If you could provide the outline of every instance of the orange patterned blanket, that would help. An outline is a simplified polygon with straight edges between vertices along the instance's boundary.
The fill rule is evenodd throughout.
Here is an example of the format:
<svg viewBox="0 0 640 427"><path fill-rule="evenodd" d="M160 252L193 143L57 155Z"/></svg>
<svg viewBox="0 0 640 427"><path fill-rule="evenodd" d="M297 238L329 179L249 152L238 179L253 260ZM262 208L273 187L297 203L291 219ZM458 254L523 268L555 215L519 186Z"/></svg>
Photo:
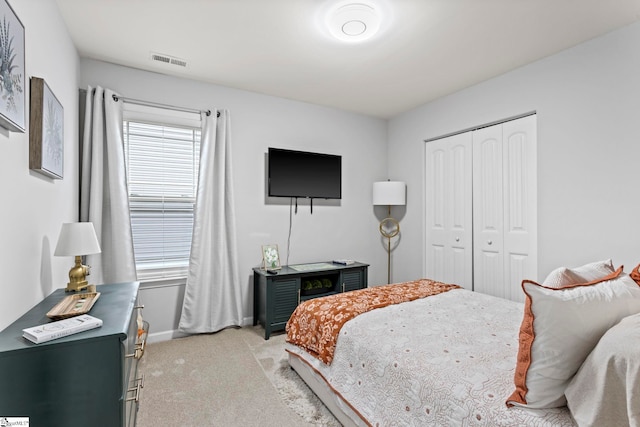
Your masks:
<svg viewBox="0 0 640 427"><path fill-rule="evenodd" d="M457 285L446 284L426 279L374 287L307 300L299 305L294 312L286 325L287 337L287 342L298 345L328 365L332 362L335 347L340 330L347 321L361 314L374 309L427 297L459 288Z"/></svg>

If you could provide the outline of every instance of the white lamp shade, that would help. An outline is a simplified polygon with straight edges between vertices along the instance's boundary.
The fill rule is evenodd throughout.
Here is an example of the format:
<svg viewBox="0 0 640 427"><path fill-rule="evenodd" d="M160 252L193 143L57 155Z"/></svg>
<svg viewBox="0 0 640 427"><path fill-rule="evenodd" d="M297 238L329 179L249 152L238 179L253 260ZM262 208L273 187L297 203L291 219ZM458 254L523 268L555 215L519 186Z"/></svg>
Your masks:
<svg viewBox="0 0 640 427"><path fill-rule="evenodd" d="M405 182L395 181L384 181L382 182L375 182L373 185L373 205L406 205L406 186Z"/></svg>
<svg viewBox="0 0 640 427"><path fill-rule="evenodd" d="M79 222L77 223L63 223L54 254L56 256L79 256L100 253L101 251L97 237L92 222Z"/></svg>

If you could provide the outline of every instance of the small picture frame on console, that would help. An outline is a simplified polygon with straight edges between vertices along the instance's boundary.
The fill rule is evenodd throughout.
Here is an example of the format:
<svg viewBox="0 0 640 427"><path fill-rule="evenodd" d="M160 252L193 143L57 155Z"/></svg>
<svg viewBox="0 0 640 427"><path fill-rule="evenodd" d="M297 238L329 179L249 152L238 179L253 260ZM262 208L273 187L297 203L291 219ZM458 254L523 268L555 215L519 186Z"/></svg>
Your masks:
<svg viewBox="0 0 640 427"><path fill-rule="evenodd" d="M271 244L267 245L262 245L262 268L266 270L276 270L281 268L280 259L278 248L277 244Z"/></svg>

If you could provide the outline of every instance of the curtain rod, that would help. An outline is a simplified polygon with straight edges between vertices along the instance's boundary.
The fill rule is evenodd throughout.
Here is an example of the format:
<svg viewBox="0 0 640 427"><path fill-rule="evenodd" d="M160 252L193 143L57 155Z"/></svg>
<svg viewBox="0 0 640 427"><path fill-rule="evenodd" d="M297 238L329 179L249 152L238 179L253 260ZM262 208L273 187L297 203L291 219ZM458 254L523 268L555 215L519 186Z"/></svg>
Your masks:
<svg viewBox="0 0 640 427"><path fill-rule="evenodd" d="M113 94L112 97L115 102L122 100L123 102L127 102L135 104L169 109L186 112L195 113L199 114L204 112L207 116L211 116L211 110L200 110L182 107L164 104L147 101L129 98L124 97ZM220 117L220 111L217 112L217 117Z"/></svg>

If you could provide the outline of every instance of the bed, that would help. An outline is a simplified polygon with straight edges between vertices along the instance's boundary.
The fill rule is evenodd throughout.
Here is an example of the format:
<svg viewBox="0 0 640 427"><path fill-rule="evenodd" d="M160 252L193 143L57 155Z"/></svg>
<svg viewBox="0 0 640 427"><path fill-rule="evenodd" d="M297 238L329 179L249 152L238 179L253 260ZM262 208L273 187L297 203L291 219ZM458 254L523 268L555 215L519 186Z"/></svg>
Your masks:
<svg viewBox="0 0 640 427"><path fill-rule="evenodd" d="M639 342L640 318L640 288L632 277L613 267L610 260L604 260L594 269L562 269L560 277L551 275L541 284L524 280L522 287L528 299L523 304L424 279L362 290L310 300L300 304L287 325L287 351L290 365L320 398L344 426L515 426L556 426L599 425L633 425L640 420L640 404L636 396L624 396L631 389L616 378L640 373L640 362L628 363L640 353L635 343L630 349L611 355L611 345L592 352L601 338L618 328L618 334L636 333L634 341L614 336L609 341ZM448 289L420 297L380 305L377 288L401 289L403 294L408 287L438 287L443 285ZM541 323L528 322L538 328L534 334L527 330L527 311L537 313L535 321L548 316L548 323L564 325L561 333L546 334ZM594 377L598 382L595 387L618 392L617 403L605 407L602 393L584 393L594 386ZM328 310L357 306L356 315L339 311L339 326L328 326ZM517 377L524 360L526 366L524 392L518 385ZM548 372L550 361L560 360L564 372ZM594 304L607 304L607 314L593 316ZM541 307L554 306L555 315L542 315ZM565 302L560 311L554 304L556 299ZM564 354L581 353L567 362ZM535 341L527 343L526 333L536 336ZM611 371L598 374L603 363ZM578 331L586 323L587 335ZM578 410L586 414L584 418L576 417ZM545 396L547 390L554 391L555 395ZM539 385L533 380L545 377ZM550 344L557 352L548 352ZM361 303L368 298L375 303ZM529 361L524 355L527 345ZM542 387L541 396L534 394Z"/></svg>

